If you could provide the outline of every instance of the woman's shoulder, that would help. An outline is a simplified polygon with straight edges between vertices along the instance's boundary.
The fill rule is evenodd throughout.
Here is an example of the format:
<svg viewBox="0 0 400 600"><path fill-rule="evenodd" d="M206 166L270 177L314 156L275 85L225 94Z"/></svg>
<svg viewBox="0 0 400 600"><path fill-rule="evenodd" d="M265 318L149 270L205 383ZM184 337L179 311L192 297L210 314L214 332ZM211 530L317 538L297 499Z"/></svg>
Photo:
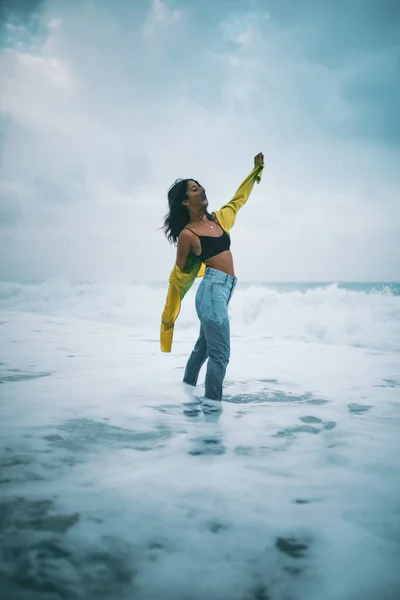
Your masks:
<svg viewBox="0 0 400 600"><path fill-rule="evenodd" d="M186 228L182 229L178 237L178 239L182 240L189 239L194 235L192 231L189 228L185 227Z"/></svg>

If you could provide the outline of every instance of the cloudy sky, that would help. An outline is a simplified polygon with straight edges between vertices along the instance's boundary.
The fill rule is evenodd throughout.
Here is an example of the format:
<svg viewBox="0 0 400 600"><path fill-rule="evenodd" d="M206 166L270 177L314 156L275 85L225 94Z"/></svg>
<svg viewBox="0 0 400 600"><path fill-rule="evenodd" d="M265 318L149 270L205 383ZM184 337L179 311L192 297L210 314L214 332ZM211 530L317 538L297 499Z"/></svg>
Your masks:
<svg viewBox="0 0 400 600"><path fill-rule="evenodd" d="M1 172L0 177L0 278L19 280L64 277L73 279L142 281L167 279L175 258L176 249L168 244L160 229L167 208L166 191L177 177L195 177L206 187L212 210L228 200L251 169L254 155L263 150L266 163L263 179L240 214L232 236L237 277L249 281L400 280L400 3L396 0L223 0L213 3L202 0L65 0L4 2L1 16L0 93Z"/></svg>

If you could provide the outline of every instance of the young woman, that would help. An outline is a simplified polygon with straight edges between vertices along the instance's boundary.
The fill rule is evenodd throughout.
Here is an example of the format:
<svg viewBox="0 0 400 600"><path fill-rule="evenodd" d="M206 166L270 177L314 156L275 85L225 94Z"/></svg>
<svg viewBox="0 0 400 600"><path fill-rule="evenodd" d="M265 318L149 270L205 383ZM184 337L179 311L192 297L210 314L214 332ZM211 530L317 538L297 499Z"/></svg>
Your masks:
<svg viewBox="0 0 400 600"><path fill-rule="evenodd" d="M221 400L223 383L230 356L230 329L228 308L237 280L235 275L229 231L233 227L238 210L245 204L253 188L255 182L259 183L264 165L263 153L259 153L254 160L255 165L251 173L241 184L232 200L226 204L220 210L209 214L208 209L208 199L204 188L194 179L177 180L168 193L169 212L165 218L164 229L168 240L177 244L176 262L169 279L170 284L161 323L161 350L168 353L171 349L174 324L179 314L182 299L198 276L204 276L197 292L195 301L196 311L200 321L200 333L187 363L183 381L195 387L202 364L208 359L205 383L205 397L212 400Z"/></svg>

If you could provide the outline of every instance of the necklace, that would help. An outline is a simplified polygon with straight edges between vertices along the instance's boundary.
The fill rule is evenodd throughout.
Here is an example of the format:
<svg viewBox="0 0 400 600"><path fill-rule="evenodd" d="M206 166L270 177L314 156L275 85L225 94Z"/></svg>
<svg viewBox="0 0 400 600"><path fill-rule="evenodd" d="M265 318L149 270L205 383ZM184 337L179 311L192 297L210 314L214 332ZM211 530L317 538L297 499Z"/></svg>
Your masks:
<svg viewBox="0 0 400 600"><path fill-rule="evenodd" d="M206 219L208 224L211 230L212 228L213 230L213 225L211 223L208 219ZM203 221L204 223L204 218Z"/></svg>

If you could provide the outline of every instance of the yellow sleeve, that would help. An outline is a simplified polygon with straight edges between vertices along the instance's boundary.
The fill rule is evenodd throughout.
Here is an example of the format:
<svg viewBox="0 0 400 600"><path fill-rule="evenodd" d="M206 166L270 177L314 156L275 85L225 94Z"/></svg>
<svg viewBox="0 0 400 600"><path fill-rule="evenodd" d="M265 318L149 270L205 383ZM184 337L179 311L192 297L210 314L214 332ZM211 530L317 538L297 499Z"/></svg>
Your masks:
<svg viewBox="0 0 400 600"><path fill-rule="evenodd" d="M181 306L181 297L179 289L173 282L169 284L165 306L162 314L160 336L160 344L162 352L171 352L174 324L179 314Z"/></svg>
<svg viewBox="0 0 400 600"><path fill-rule="evenodd" d="M236 219L236 215L239 210L247 201L253 188L255 182L260 183L264 166L263 164L257 164L249 175L241 184L237 190L233 198L218 211L214 213L222 227L228 231L233 227Z"/></svg>
<svg viewBox="0 0 400 600"><path fill-rule="evenodd" d="M175 264L169 279L169 286L164 309L162 313L160 335L160 346L162 352L171 352L173 337L174 324L179 315L181 307L181 302L183 298L192 285L195 279L204 275L205 267L198 259L193 265L189 273L185 273Z"/></svg>

